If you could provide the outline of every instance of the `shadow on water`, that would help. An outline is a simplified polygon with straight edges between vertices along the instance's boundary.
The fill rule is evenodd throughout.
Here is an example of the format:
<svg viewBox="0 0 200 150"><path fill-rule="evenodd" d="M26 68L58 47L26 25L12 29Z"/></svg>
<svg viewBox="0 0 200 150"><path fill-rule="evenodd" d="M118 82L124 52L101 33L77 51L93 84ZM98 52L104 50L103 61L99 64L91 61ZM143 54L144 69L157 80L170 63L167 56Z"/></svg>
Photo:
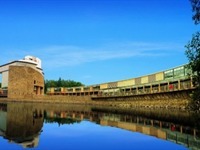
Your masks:
<svg viewBox="0 0 200 150"><path fill-rule="evenodd" d="M26 103L0 103L0 135L6 139L10 142L19 144L24 147L38 147L39 137L42 131L43 123L56 123L59 125L79 123L83 120L88 120L95 123L99 124L103 126L108 126L115 127L131 131L138 132L148 135L153 136L179 144L186 146L192 149L200 149L200 114L191 113L183 111L152 110L142 109L117 109L109 107L105 107L73 105L46 104Z"/></svg>

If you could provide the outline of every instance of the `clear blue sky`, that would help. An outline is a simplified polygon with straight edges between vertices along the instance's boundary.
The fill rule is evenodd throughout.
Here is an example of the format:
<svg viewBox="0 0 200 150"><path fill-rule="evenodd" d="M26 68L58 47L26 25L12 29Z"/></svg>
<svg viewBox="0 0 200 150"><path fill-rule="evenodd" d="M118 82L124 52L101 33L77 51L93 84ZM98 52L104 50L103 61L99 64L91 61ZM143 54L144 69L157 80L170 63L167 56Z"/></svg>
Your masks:
<svg viewBox="0 0 200 150"><path fill-rule="evenodd" d="M191 6L189 0L0 0L0 65L7 63L9 61L21 59L26 55L32 55L38 57L42 60L42 65L45 75L45 79L70 79L82 82L87 85L132 78L135 77L156 72L162 70L181 65L188 62L184 53L185 49L184 47L198 29L198 27L193 24Z"/></svg>

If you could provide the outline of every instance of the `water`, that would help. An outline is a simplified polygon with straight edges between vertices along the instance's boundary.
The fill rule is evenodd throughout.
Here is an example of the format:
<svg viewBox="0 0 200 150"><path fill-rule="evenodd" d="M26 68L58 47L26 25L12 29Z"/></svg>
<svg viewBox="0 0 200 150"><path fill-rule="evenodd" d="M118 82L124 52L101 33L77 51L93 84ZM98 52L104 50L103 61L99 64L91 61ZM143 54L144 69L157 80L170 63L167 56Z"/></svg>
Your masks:
<svg viewBox="0 0 200 150"><path fill-rule="evenodd" d="M53 150L57 149L64 150L68 149L73 150L123 150L139 150L144 149L161 150L167 150L171 149L180 150L194 149L195 150L200 149L199 114L192 114L185 112L160 111L135 109L135 110L118 109L89 106L48 104L15 103L0 103L0 150L20 150L22 149Z"/></svg>

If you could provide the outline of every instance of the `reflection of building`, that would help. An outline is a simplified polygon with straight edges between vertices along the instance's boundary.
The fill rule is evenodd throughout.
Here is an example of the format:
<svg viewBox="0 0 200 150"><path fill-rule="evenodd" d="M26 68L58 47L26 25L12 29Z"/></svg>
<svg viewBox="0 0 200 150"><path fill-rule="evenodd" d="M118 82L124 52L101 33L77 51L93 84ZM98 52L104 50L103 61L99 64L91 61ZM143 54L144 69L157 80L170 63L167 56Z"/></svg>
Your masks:
<svg viewBox="0 0 200 150"><path fill-rule="evenodd" d="M6 123L7 113L7 105L5 104L1 104L0 102L0 136L4 136L7 129Z"/></svg>
<svg viewBox="0 0 200 150"><path fill-rule="evenodd" d="M21 142L12 141L8 141L12 143L16 143L20 145L24 148L30 148L37 147L39 142L39 134L35 135L35 137L33 139Z"/></svg>
<svg viewBox="0 0 200 150"><path fill-rule="evenodd" d="M39 134L43 125L43 113L32 107L32 105L28 104L14 104L8 103L10 104L0 104L1 109L2 108L4 107L5 108L0 110L0 135L9 140L9 142L21 144L24 147L35 147L38 145L39 139Z"/></svg>
<svg viewBox="0 0 200 150"><path fill-rule="evenodd" d="M152 126L148 126L139 124L126 122L118 121L114 121L107 118L102 118L100 122L101 125L110 126L112 126L128 130L136 132L140 132L145 134L157 137L163 139L167 139L167 134L164 130L156 128Z"/></svg>
<svg viewBox="0 0 200 150"><path fill-rule="evenodd" d="M2 75L2 86L0 90L0 96L6 96L9 98L14 98L12 99L19 98L32 98L36 95L42 95L44 92L44 81L43 72L41 66L41 59L30 56L26 56L23 60L14 61L1 66L0 67L0 72Z"/></svg>
<svg viewBox="0 0 200 150"><path fill-rule="evenodd" d="M115 127L136 132L140 132L144 134L157 137L162 139L171 141L180 144L182 144L190 148L199 149L200 145L200 131L193 126L198 120L188 113L183 112L177 113L167 113L163 111L159 112L143 110L116 110L112 108L92 107L88 107L77 105L69 105L47 104L38 104L34 105L33 103L9 103L7 104L0 104L0 135L12 142L22 145L24 147L35 147L38 145L40 132L43 125L43 120L46 123L57 123L60 125L78 123L83 120L88 120L95 123L99 124L103 126L108 126Z"/></svg>
<svg viewBox="0 0 200 150"><path fill-rule="evenodd" d="M168 122L150 119L137 116L122 116L109 114L107 115L102 117L100 123L102 125L107 126L111 126L128 130L136 132L139 132L148 135L157 137L161 139L168 140L174 142L178 144L181 144L193 149L197 149L198 150L200 145L200 141L199 137L200 135L199 131L195 129L188 126L185 126Z"/></svg>
<svg viewBox="0 0 200 150"><path fill-rule="evenodd" d="M105 112L100 109L100 111L99 112L94 110L95 111L80 111L82 110L71 111L65 110L67 111L47 111L46 114L45 118L46 122L50 122L52 119L55 123L56 121L57 120L52 118L59 118L63 120L66 120L66 118L70 118L74 120L74 121L81 120L89 120L96 123L100 124L103 126L108 126L115 127L135 132L139 132L147 135L154 136L161 139L168 140L174 142L178 144L181 144L191 148L196 148L197 150L200 145L200 132L196 129L187 125L181 125L181 121L177 124L172 122L166 121L162 121L155 119L151 119L137 115L125 115L110 113L107 111ZM190 120L183 120L186 121L192 121ZM169 120L171 118L169 118L165 120ZM60 124L59 122L56 123Z"/></svg>

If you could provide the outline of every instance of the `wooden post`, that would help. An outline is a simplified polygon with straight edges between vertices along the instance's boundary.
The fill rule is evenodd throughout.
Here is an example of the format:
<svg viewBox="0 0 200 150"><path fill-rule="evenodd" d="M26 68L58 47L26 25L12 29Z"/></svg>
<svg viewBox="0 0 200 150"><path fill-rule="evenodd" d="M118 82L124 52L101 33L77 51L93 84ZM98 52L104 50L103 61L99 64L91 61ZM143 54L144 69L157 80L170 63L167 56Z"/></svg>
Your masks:
<svg viewBox="0 0 200 150"><path fill-rule="evenodd" d="M139 117L137 117L137 124L139 124Z"/></svg>
<svg viewBox="0 0 200 150"><path fill-rule="evenodd" d="M193 79L194 78L190 77L190 88L193 88Z"/></svg>
<svg viewBox="0 0 200 150"><path fill-rule="evenodd" d="M158 91L160 94L161 91L160 84L158 84Z"/></svg>
<svg viewBox="0 0 200 150"><path fill-rule="evenodd" d="M81 120L85 119L84 118L84 115L82 113L81 115Z"/></svg>
<svg viewBox="0 0 200 150"><path fill-rule="evenodd" d="M196 129L193 129L193 136L196 137Z"/></svg>
<svg viewBox="0 0 200 150"><path fill-rule="evenodd" d="M169 85L170 85L168 81L168 84L167 91L171 90L169 89Z"/></svg>
<svg viewBox="0 0 200 150"><path fill-rule="evenodd" d="M160 128L162 128L162 122L160 120Z"/></svg>
<svg viewBox="0 0 200 150"><path fill-rule="evenodd" d="M143 86L143 93L145 93L145 86Z"/></svg>
<svg viewBox="0 0 200 150"><path fill-rule="evenodd" d="M138 87L136 87L136 96L138 93Z"/></svg>
<svg viewBox="0 0 200 150"><path fill-rule="evenodd" d="M151 122L151 126L154 126L154 123L152 119Z"/></svg>
<svg viewBox="0 0 200 150"><path fill-rule="evenodd" d="M75 119L75 113L73 113L72 116L73 119Z"/></svg>
<svg viewBox="0 0 200 150"><path fill-rule="evenodd" d="M152 87L152 83L150 86L150 93L153 93Z"/></svg>

